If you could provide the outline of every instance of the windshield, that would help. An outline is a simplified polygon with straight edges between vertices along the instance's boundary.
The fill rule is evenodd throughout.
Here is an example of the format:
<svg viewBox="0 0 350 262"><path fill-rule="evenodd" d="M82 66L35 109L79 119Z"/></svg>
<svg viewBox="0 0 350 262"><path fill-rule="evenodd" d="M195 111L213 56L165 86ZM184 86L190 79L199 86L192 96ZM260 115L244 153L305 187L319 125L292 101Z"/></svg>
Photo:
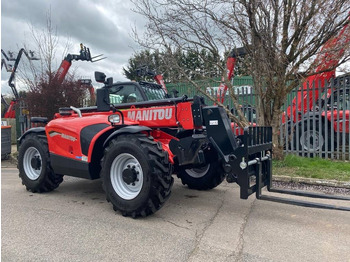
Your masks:
<svg viewBox="0 0 350 262"><path fill-rule="evenodd" d="M343 90L340 90L340 92L335 92L334 98L333 105L337 110L350 110L350 90L348 89L347 89L344 94Z"/></svg>
<svg viewBox="0 0 350 262"><path fill-rule="evenodd" d="M147 100L157 100L166 99L167 97L167 95L160 85L149 83L144 82L140 82L140 85L144 92L147 98Z"/></svg>
<svg viewBox="0 0 350 262"><path fill-rule="evenodd" d="M341 90L336 90L331 94L327 93L323 94L320 101L318 100L316 101L316 105L320 106L321 108L325 108L325 106L328 110L331 105L334 109L341 110L349 110L350 108L350 89L345 89L345 94L343 89L339 89ZM324 98L327 96L327 99Z"/></svg>

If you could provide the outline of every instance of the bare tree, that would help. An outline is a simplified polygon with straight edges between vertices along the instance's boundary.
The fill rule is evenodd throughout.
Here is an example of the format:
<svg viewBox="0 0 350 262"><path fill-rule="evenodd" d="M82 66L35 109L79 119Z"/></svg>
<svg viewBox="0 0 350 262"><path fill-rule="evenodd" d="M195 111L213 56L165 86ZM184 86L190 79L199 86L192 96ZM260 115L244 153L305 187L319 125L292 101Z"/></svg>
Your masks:
<svg viewBox="0 0 350 262"><path fill-rule="evenodd" d="M19 69L18 79L26 84L26 86L32 87L36 86L40 81L41 83L44 75L49 76L53 76L58 67L57 60L57 54L59 43L62 45L62 43L57 33L57 27L52 24L51 9L49 9L46 14L45 27L41 28L38 28L32 24L28 24L29 32L28 30L29 37L33 39L35 53L35 57L39 58L39 62L33 62L27 63L27 61L22 61L23 65ZM62 60L64 56L71 47L71 43L69 39L63 44L62 56L61 58ZM28 50L26 45L24 42L24 47Z"/></svg>
<svg viewBox="0 0 350 262"><path fill-rule="evenodd" d="M30 30L30 35L33 39L35 44L35 56L41 61L37 63L24 61L20 68L18 76L18 80L25 83L27 90L25 101L28 107L31 116L44 116L51 119L59 107L74 105L75 106L81 106L87 89L79 83L75 76L74 71L68 74L62 84L56 75L56 71L59 67L56 63L60 40L58 36L56 27L52 24L51 15L51 9L46 13L46 26L42 29L38 29L33 25L29 25ZM70 46L70 42L68 39L63 46L63 54L66 54Z"/></svg>
<svg viewBox="0 0 350 262"><path fill-rule="evenodd" d="M162 48L170 54L179 48L197 50L205 49L215 57L227 54L234 48L244 46L251 62L248 67L254 83L254 88L258 98L257 108L261 125L269 125L273 126L275 156L280 157L282 152L278 139L279 123L283 102L290 91L299 84L302 79L314 73L316 68L322 60L315 60L323 51L322 46L336 36L349 21L350 2L342 0L312 0L308 1L288 0L205 0L134 0L135 11L147 18L148 22L144 33L141 37L135 30L135 38L143 46L149 48ZM327 53L335 62L324 67L323 70L331 70L349 60L350 56L349 47L349 41L340 41L336 44L328 47ZM219 60L215 67L221 68L232 100L236 108L240 108L231 84L227 79L224 68ZM242 126L249 124L241 113L237 119L227 110L231 118ZM167 60L169 66L176 67L176 61L169 56ZM192 81L193 85L201 92L200 86ZM212 101L217 100L211 96Z"/></svg>

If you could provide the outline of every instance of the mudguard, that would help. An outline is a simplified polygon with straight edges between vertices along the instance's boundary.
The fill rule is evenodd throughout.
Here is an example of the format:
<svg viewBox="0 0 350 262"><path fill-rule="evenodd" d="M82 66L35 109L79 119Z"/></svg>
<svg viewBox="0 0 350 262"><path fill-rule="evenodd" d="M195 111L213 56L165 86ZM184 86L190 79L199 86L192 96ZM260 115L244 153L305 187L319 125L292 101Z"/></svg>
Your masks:
<svg viewBox="0 0 350 262"><path fill-rule="evenodd" d="M112 139L117 136L121 134L129 133L132 134L139 133L143 131L151 131L152 129L148 127L144 126L128 126L121 128L113 132L105 141L103 145L104 148L110 141Z"/></svg>
<svg viewBox="0 0 350 262"><path fill-rule="evenodd" d="M31 133L44 133L45 135L45 127L36 127L32 128L28 130L19 138L18 139L17 141L18 145L21 144L22 141L24 137Z"/></svg>

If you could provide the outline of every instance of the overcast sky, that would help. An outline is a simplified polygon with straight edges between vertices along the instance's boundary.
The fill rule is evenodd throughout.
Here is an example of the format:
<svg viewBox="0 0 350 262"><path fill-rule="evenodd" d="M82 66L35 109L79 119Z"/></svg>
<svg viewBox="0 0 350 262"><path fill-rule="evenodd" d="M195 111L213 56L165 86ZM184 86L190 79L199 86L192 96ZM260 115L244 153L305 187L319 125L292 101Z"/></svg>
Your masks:
<svg viewBox="0 0 350 262"><path fill-rule="evenodd" d="M71 69L77 68L77 76L89 77L94 81L94 71L101 71L105 72L107 76L112 76L115 81L122 81L127 79L122 75L122 67L127 65L128 60L138 47L130 35L131 29L136 26L141 32L145 23L143 18L139 15L131 11L133 4L127 0L106 0L102 1L90 0L1 0L1 47L5 52L9 50L17 53L24 43L30 50L36 48L31 37L29 24L40 30L44 28L46 23L46 15L51 8L51 16L52 24L57 27L57 33L62 47L70 37L71 48L68 52L74 54L79 54L79 44L81 43L90 48L92 56L100 54L104 54L108 58L102 61L94 63L81 61L74 61ZM4 68L1 73L2 93L12 93L7 84L9 75ZM64 56L62 52L57 54L57 61L54 66L58 68ZM96 87L101 85L93 83Z"/></svg>

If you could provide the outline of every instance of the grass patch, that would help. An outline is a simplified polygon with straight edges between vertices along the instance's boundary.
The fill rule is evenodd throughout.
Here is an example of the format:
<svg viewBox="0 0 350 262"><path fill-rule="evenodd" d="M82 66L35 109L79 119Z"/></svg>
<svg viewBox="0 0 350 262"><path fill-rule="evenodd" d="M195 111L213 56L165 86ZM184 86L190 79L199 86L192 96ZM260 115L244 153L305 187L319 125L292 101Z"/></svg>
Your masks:
<svg viewBox="0 0 350 262"><path fill-rule="evenodd" d="M318 158L309 158L301 157L294 155L287 155L284 160L272 160L273 164L272 175L283 175L295 177L299 177L312 178L332 180L341 181L350 181L350 162L344 161L327 160Z"/></svg>

